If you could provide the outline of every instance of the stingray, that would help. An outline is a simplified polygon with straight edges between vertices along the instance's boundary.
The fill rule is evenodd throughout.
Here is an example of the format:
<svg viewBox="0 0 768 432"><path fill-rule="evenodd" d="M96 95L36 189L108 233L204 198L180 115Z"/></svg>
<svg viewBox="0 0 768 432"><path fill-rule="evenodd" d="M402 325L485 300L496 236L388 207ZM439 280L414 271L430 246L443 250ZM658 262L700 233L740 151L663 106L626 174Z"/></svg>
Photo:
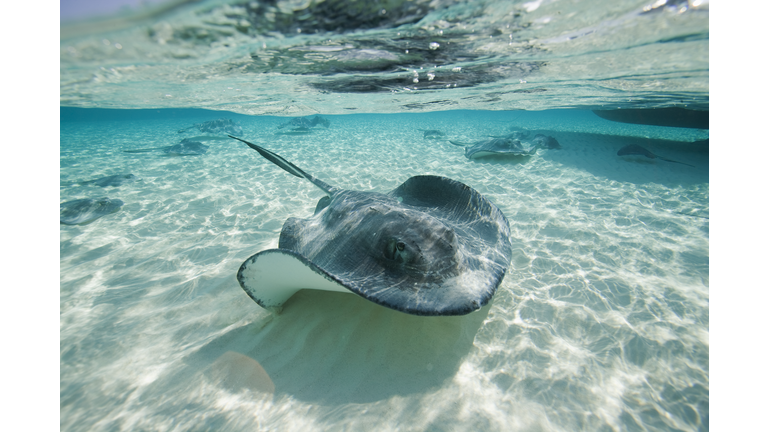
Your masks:
<svg viewBox="0 0 768 432"><path fill-rule="evenodd" d="M530 134L530 132L523 130L517 130L506 134L498 136L499 135L491 135L492 138L504 138L509 139L524 140L528 138Z"/></svg>
<svg viewBox="0 0 768 432"><path fill-rule="evenodd" d="M228 136L205 135L199 135L201 136L195 136L186 138L187 140L203 142L210 141L229 140Z"/></svg>
<svg viewBox="0 0 768 432"><path fill-rule="evenodd" d="M695 166L681 162L669 159L656 155L645 148L639 145L634 144L630 144L625 146L618 150L617 155L622 156L643 156L647 158L654 159L658 159L669 162L674 163L680 164L696 168Z"/></svg>
<svg viewBox="0 0 768 432"><path fill-rule="evenodd" d="M380 305L410 314L430 316L467 314L489 303L510 265L512 247L508 221L496 206L469 186L449 178L427 175L413 176L389 193L346 190L325 183L269 150L233 136L258 152L263 157L295 176L308 180L326 194L317 204L314 214L306 219L288 218L282 227L278 248L261 251L245 260L236 275L241 287L259 306L278 312L286 300L299 290L305 288L353 293Z"/></svg>
<svg viewBox="0 0 768 432"><path fill-rule="evenodd" d="M312 118L308 117L300 117L294 118L278 126L278 129L282 129L286 127L290 127L294 130L307 131L315 126L319 124L326 128L330 127L330 121L318 115Z"/></svg>
<svg viewBox="0 0 768 432"><path fill-rule="evenodd" d="M318 115L313 119L313 123L316 125L320 125L324 127L324 128L328 128L330 125L330 121L327 119Z"/></svg>
<svg viewBox="0 0 768 432"><path fill-rule="evenodd" d="M276 132L275 131L275 135L288 136L297 136L301 135L301 136L314 134L315 133L313 129L297 128L296 129L292 129Z"/></svg>
<svg viewBox="0 0 768 432"><path fill-rule="evenodd" d="M451 144L465 147L465 156L469 159L476 159L489 156L530 156L536 154L539 145L535 144L530 147L524 147L519 139L501 138L492 138L467 144L454 141L449 141Z"/></svg>
<svg viewBox="0 0 768 432"><path fill-rule="evenodd" d="M445 136L445 133L439 130L429 130L417 129L420 131L424 133L423 138L426 139L437 139Z"/></svg>
<svg viewBox="0 0 768 432"><path fill-rule="evenodd" d="M163 151L167 154L172 155L201 155L206 153L209 147L197 141L192 141L187 139L183 139L181 143L171 146Z"/></svg>
<svg viewBox="0 0 768 432"><path fill-rule="evenodd" d="M539 146L539 148L552 149L561 149L562 147L558 141L554 137L541 134L536 134L533 139L533 144Z"/></svg>
<svg viewBox="0 0 768 432"><path fill-rule="evenodd" d="M237 123L229 119L222 118L220 119L199 123L187 128L178 131L179 133L183 133L193 129L196 129L203 133L224 134L242 134L242 127Z"/></svg>
<svg viewBox="0 0 768 432"><path fill-rule="evenodd" d="M110 186L114 187L118 187L124 184L133 182L137 180L136 176L132 174L125 174L123 175L116 175L108 176L93 180L83 182L79 183L83 185L89 184L93 184L102 187L106 187Z"/></svg>
<svg viewBox="0 0 768 432"><path fill-rule="evenodd" d="M294 130L308 130L315 126L314 125L311 120L307 117L302 117L298 118L294 118L287 122L278 125L278 129L282 129L286 127L290 127Z"/></svg>
<svg viewBox="0 0 768 432"><path fill-rule="evenodd" d="M210 146L205 145L200 142L189 139L183 139L181 142L172 146L167 146L155 148L142 149L128 150L124 150L125 153L144 153L158 151L170 156L175 156L179 155L183 156L194 155L201 155L206 153L209 147Z"/></svg>
<svg viewBox="0 0 768 432"><path fill-rule="evenodd" d="M111 199L104 197L97 199L80 199L60 204L60 223L68 225L87 224L103 216L116 212L125 203L118 199Z"/></svg>

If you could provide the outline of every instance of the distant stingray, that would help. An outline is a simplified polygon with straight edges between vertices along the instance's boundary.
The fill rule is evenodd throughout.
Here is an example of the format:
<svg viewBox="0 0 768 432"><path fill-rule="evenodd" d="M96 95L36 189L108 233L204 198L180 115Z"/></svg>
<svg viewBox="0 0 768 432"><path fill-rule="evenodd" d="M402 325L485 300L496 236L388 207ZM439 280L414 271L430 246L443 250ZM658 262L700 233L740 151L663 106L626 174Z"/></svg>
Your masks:
<svg viewBox="0 0 768 432"><path fill-rule="evenodd" d="M180 143L169 147L168 149L164 150L164 153L171 155L201 155L206 153L209 147L197 141L193 141L185 139Z"/></svg>
<svg viewBox="0 0 768 432"><path fill-rule="evenodd" d="M533 143L539 145L540 148L551 149L561 149L562 147L558 141L554 137L541 134L536 134L533 139Z"/></svg>
<svg viewBox="0 0 768 432"><path fill-rule="evenodd" d="M318 124L326 128L330 127L330 121L318 115L311 118L309 117L300 117L294 118L278 126L278 129L282 129L286 127L290 127L295 131L307 131L312 128Z"/></svg>
<svg viewBox="0 0 768 432"><path fill-rule="evenodd" d="M315 129L299 128L293 129L283 130L275 133L275 135L293 136L297 136L310 135L315 133Z"/></svg>
<svg viewBox="0 0 768 432"><path fill-rule="evenodd" d="M492 138L503 138L508 139L525 140L530 136L530 132L525 130L515 130L503 135L491 135Z"/></svg>
<svg viewBox="0 0 768 432"><path fill-rule="evenodd" d="M531 156L536 154L539 144L535 144L530 147L523 147L522 142L516 139L502 138L493 138L470 143L463 143L455 141L448 141L453 145L465 147L465 156L469 159L477 159L482 157L495 156Z"/></svg>
<svg viewBox="0 0 768 432"><path fill-rule="evenodd" d="M665 161L684 165L696 168L695 166L685 163L669 159L656 155L645 148L639 145L634 144L630 144L625 146L618 150L617 155L622 156L643 156L647 158L654 159L659 159Z"/></svg>
<svg viewBox="0 0 768 432"><path fill-rule="evenodd" d="M539 148L546 149L561 149L562 147L554 137L541 134L536 134L532 141L532 145L537 145L538 143ZM497 136L492 134L491 137L496 138L519 140L526 140L530 136L530 132L525 130L517 130L504 135Z"/></svg>
<svg viewBox="0 0 768 432"><path fill-rule="evenodd" d="M125 153L145 153L159 151L170 156L177 156L200 155L205 154L210 146L205 145L198 141L194 141L190 139L183 139L180 143L172 146L167 146L155 148L128 150L124 150Z"/></svg>
<svg viewBox="0 0 768 432"><path fill-rule="evenodd" d="M183 133L193 129L196 129L203 133L222 134L242 134L242 127L237 123L229 119L224 118L220 119L199 123L187 128L178 131L179 133Z"/></svg>
<svg viewBox="0 0 768 432"><path fill-rule="evenodd" d="M60 223L68 225L80 225L89 223L103 216L116 212L125 203L118 199L111 199L105 197L97 199L80 199L60 204Z"/></svg>
<svg viewBox="0 0 768 432"><path fill-rule="evenodd" d="M417 129L420 131L424 133L423 138L426 139L438 139L444 137L445 137L445 133L439 130L431 130Z"/></svg>
<svg viewBox="0 0 768 432"><path fill-rule="evenodd" d="M195 136L186 138L187 140L194 141L204 142L209 141L226 141L230 140L228 136L206 135L198 135L200 136Z"/></svg>

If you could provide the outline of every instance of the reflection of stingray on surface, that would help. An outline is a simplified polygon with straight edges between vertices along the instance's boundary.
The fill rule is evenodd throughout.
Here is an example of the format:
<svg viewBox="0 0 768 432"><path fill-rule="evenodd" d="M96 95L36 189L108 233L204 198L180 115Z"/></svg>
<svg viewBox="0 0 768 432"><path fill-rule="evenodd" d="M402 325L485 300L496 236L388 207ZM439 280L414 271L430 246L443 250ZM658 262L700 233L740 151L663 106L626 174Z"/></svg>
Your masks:
<svg viewBox="0 0 768 432"><path fill-rule="evenodd" d="M60 223L68 225L80 225L87 224L103 216L116 212L124 203L118 199L110 199L105 197L97 199L80 199L60 204Z"/></svg>
<svg viewBox="0 0 768 432"><path fill-rule="evenodd" d="M488 303L505 275L511 259L510 225L499 209L475 190L457 181L438 176L415 176L387 194L345 190L326 184L276 154L254 144L232 137L244 142L267 159L295 176L309 180L328 195L318 202L314 215L307 219L289 218L280 233L279 248L259 252L244 261L237 275L242 288L263 308L279 310L284 302L303 287L330 291L351 292L388 308L415 315L463 315L478 309Z"/></svg>

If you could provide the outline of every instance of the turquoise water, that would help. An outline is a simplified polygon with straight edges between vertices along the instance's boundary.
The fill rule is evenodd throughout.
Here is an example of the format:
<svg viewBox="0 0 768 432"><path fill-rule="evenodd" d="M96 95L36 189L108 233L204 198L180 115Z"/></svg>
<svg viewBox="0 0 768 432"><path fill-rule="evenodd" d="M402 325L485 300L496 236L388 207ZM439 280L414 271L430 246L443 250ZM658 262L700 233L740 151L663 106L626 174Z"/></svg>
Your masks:
<svg viewBox="0 0 768 432"><path fill-rule="evenodd" d="M62 430L251 430L364 429L374 426L380 430L707 430L709 409L709 187L708 148L698 142L708 131L623 124L600 119L589 111L501 112L452 112L327 116L332 125L307 135L279 135L284 118L230 114L200 110L140 111L61 111L61 201L106 196L126 202L120 210L86 225L60 227L61 421ZM123 150L166 146L180 141L179 129L224 116L241 123L245 138L278 153L329 184L354 190L389 191L414 174L443 175L466 183L495 203L510 221L514 251L511 266L490 305L464 317L415 317L384 308L353 295L316 291L300 291L277 316L261 308L242 291L234 275L244 259L261 250L275 247L285 219L310 216L323 192L262 159L254 151L233 140L211 140L206 155L175 157ZM441 129L451 138L466 140L521 127L553 135L564 148L543 150L529 159L468 160L448 141L425 139L419 129ZM692 167L655 160L624 160L615 154L619 147L635 142ZM140 180L117 187L79 185L74 182L130 172Z"/></svg>
<svg viewBox="0 0 768 432"><path fill-rule="evenodd" d="M61 25L60 39L59 203L104 197L124 203L119 209L82 225L59 225L59 401L61 430L201 430L626 431L709 430L710 206L709 129L619 123L601 118L591 110L670 108L709 110L709 1L526 1L246 2L210 0L172 3L172 8L128 11L117 17ZM239 141L188 127L223 117L241 125L243 138L273 151L328 184L350 190L388 192L416 174L444 176L469 185L497 206L510 222L512 249L509 269L491 301L475 313L456 317L417 317L388 309L349 293L302 290L289 300L279 315L263 309L242 290L235 276L245 258L276 246L285 220L310 217L323 193L307 181L291 176ZM538 150L534 156L469 160L454 142L472 142L516 131L553 136L563 148ZM278 127L293 117L323 115L331 124L298 134ZM181 156L163 150L191 137L207 146L205 154ZM105 188L88 181L129 173L137 180ZM617 155L622 146L640 145L662 158ZM426 140L424 129L440 130L445 136ZM39 141L24 156L37 156Z"/></svg>

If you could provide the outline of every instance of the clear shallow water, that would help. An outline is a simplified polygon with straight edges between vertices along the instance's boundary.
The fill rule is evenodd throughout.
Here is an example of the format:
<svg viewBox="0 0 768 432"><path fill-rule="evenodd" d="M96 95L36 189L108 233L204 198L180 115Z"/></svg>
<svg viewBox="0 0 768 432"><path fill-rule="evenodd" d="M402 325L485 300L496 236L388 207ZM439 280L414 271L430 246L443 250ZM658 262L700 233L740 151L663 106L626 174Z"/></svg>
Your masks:
<svg viewBox="0 0 768 432"><path fill-rule="evenodd" d="M618 124L599 118L587 109L670 107L709 109L709 10L707 1L481 1L377 2L351 7L347 1L210 2L172 2L174 7L74 25L62 24L60 44L60 105L60 112L60 202L106 196L126 202L120 211L83 226L60 226L60 429L66 430L709 430L709 163L708 130ZM244 138L271 149L330 184L350 189L388 191L415 174L443 175L466 183L493 201L510 220L514 250L510 269L490 305L465 317L422 318L391 311L349 294L303 291L290 300L281 316L268 314L242 292L234 275L245 258L276 245L285 219L310 216L321 193L233 140L211 140L206 155L179 157L122 151L176 145L183 127L224 116L242 124ZM445 140L426 140L418 129L441 129L452 140L471 141L508 131L515 126L555 136L564 149L540 151L532 158L470 161ZM276 135L286 117L319 113L331 120L331 127L305 136ZM656 160L619 158L615 151L631 143L693 167ZM130 172L141 179L114 189L76 182Z"/></svg>
<svg viewBox="0 0 768 432"><path fill-rule="evenodd" d="M123 153L123 150L173 145L181 138L177 131L196 122L222 117L222 113L199 111L61 111L60 201L107 196L125 201L122 210L87 225L60 227L60 397L62 430L241 430L245 429L514 430L708 430L709 409L709 149L693 142L709 137L707 131L619 124L606 121L587 111L503 112L462 111L415 114L329 116L331 127L306 136L275 135L285 118L226 114L244 127L243 137L277 152L327 183L351 189L388 191L416 174L443 175L466 183L493 201L510 220L514 251L509 271L490 305L465 317L420 318L385 309L350 294L300 291L277 317L258 307L240 288L234 275L243 260L259 250L275 247L285 218L310 216L322 192L279 169L242 144L229 140L210 141L206 155L182 157ZM425 140L417 129L442 129L451 139L470 140L504 132L510 127L523 127L555 136L564 149L542 151L528 160L470 161L444 140ZM696 168L660 161L619 159L615 151L631 142ZM116 188L72 185L75 181L130 172L141 180Z"/></svg>

